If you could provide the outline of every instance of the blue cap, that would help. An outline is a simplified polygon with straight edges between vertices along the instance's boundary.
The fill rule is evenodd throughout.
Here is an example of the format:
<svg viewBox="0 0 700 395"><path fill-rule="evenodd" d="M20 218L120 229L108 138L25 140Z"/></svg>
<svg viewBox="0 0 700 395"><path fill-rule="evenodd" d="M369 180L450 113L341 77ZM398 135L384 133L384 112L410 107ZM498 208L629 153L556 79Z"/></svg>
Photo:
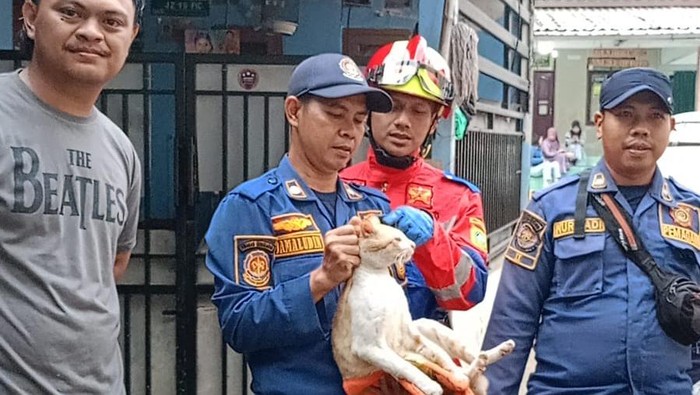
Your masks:
<svg viewBox="0 0 700 395"><path fill-rule="evenodd" d="M649 68L630 68L616 72L607 78L602 84L600 95L600 110L606 110L613 109L635 94L644 91L650 91L657 95L664 104L669 113L673 113L673 97L671 84L669 78L664 74L656 70Z"/></svg>
<svg viewBox="0 0 700 395"><path fill-rule="evenodd" d="M299 97L308 94L324 98L335 99L361 94L366 94L366 106L369 111L385 113L392 110L392 101L389 95L380 89L368 86L362 73L359 68L352 59L342 54L328 53L310 57L301 62L294 70L290 79L287 95Z"/></svg>

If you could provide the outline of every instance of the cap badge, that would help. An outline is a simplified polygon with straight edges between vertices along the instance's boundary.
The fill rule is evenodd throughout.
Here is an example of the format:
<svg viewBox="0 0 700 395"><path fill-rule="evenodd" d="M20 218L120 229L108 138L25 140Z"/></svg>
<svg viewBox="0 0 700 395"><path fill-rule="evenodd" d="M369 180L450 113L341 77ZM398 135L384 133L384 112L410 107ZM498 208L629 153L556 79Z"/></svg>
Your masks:
<svg viewBox="0 0 700 395"><path fill-rule="evenodd" d="M339 66L344 76L353 80L360 82L364 80L362 73L359 68L352 59L347 57L343 57L339 63Z"/></svg>

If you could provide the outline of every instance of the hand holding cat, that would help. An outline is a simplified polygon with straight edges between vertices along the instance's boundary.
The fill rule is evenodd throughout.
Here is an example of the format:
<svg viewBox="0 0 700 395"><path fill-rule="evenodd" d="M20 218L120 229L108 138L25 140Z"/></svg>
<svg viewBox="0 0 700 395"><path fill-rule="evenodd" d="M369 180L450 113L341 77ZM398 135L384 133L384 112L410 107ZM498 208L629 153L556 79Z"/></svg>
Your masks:
<svg viewBox="0 0 700 395"><path fill-rule="evenodd" d="M326 233L324 237L324 254L321 266L311 273L311 290L315 301L317 301L333 288L342 282L350 278L353 272L354 268L360 264L360 257L359 240L356 231L356 225L351 221L350 223L331 230Z"/></svg>
<svg viewBox="0 0 700 395"><path fill-rule="evenodd" d="M423 245L432 238L434 229L434 222L431 216L427 213L421 210L408 206L399 206L394 210L381 218L382 222L399 229L412 241L418 246Z"/></svg>

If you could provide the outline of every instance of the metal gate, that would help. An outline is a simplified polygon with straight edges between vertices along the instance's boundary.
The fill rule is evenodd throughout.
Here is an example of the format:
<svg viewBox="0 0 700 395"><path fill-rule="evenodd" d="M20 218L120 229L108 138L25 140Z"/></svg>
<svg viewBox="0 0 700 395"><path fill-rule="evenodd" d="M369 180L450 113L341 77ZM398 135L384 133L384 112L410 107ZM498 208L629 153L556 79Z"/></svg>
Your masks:
<svg viewBox="0 0 700 395"><path fill-rule="evenodd" d="M243 181L258 176L277 164L286 151L289 143L284 108L287 84L293 68L301 59L297 57L237 57L235 62L225 55L210 55L188 54L186 58L187 104L187 130L192 132L196 140L197 160L196 177L195 238L199 246L203 247L202 237L215 206L226 192ZM222 342L215 309L209 300L213 291L213 278L204 267L204 249L200 248L197 257L197 394L248 394L249 375L242 357L235 353Z"/></svg>

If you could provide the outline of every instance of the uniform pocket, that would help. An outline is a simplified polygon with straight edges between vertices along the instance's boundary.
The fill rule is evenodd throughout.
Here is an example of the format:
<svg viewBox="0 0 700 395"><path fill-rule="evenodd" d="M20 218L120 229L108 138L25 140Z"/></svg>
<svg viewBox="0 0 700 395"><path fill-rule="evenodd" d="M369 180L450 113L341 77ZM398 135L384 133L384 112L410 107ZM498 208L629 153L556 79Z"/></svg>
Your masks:
<svg viewBox="0 0 700 395"><path fill-rule="evenodd" d="M587 234L584 239L576 239L572 237L566 237L556 240L554 244L554 254L556 258L556 263L554 272L556 287L556 295L562 297L580 297L598 294L602 292L603 278L603 250L605 246L605 233L599 234Z"/></svg>
<svg viewBox="0 0 700 395"><path fill-rule="evenodd" d="M686 242L665 238L666 243L672 247L673 254L664 258L662 262L656 261L661 267L683 275L690 278L697 280L698 275L700 275L700 251L693 246Z"/></svg>

